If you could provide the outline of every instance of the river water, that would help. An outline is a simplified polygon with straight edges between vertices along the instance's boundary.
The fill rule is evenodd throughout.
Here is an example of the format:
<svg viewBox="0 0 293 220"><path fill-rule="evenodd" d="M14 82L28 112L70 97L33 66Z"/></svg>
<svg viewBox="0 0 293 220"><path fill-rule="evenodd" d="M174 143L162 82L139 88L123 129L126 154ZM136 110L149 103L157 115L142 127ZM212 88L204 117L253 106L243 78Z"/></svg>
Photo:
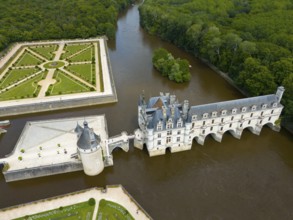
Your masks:
<svg viewBox="0 0 293 220"><path fill-rule="evenodd" d="M145 151L141 151L132 147L128 153L118 150L114 152L114 166L106 168L103 173L95 177L88 177L82 172L76 172L10 183L6 183L2 174L0 176L0 208L67 193L96 186L101 187L111 184L122 184L126 189L145 209L155 219L266 219L293 219L293 137L283 129L279 134L265 127L259 136L254 135L248 131L244 131L241 140L235 139L229 134L225 134L221 143L219 143L208 137L203 147L194 143L192 150L183 152L150 158ZM93 107L21 116L10 118L12 124L5 135L0 136L0 158L11 152L26 122L29 121L99 114L105 114L108 122L109 136L115 135L124 130L131 134L137 127L137 105L138 95L144 90L146 96L157 95L160 91L174 93L182 101L187 98L192 105L242 98L243 96L205 65L180 49L144 32L139 26L139 17L137 6L133 6L119 17L116 40L108 42L110 56L118 97L118 103ZM151 61L153 50L159 47L163 47L171 51L175 56L188 59L192 66L192 81L186 84L176 84L162 77L153 69Z"/></svg>

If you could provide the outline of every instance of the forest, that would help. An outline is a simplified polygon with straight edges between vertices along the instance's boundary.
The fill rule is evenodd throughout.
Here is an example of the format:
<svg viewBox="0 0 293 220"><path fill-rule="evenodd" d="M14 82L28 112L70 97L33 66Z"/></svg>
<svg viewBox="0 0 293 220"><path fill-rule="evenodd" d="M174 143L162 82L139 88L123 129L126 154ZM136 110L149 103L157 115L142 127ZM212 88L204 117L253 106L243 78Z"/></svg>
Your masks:
<svg viewBox="0 0 293 220"><path fill-rule="evenodd" d="M283 120L292 122L293 114L293 11L293 1L287 0L223 0L219 1L215 0L146 0L144 4L140 7L140 22L142 27L150 33L170 42L202 59L206 60L233 79L236 84L249 95L254 96L275 93L277 86L284 86L286 90L282 102L285 106L284 111Z"/></svg>
<svg viewBox="0 0 293 220"><path fill-rule="evenodd" d="M122 10L133 1L131 0L114 0L110 1L106 0L64 0L60 1L54 0L30 0L26 1L20 0L0 0L0 51L7 47L10 43L24 41L55 39L87 38L99 35L107 35L110 39L115 37L116 24L118 12Z"/></svg>
<svg viewBox="0 0 293 220"><path fill-rule="evenodd" d="M191 76L189 68L189 64L188 60L179 58L175 59L171 53L166 50L162 48L160 48L156 50L155 49L154 54L152 60L154 67L164 76L168 77L169 79L178 83L182 83L185 82L190 81Z"/></svg>

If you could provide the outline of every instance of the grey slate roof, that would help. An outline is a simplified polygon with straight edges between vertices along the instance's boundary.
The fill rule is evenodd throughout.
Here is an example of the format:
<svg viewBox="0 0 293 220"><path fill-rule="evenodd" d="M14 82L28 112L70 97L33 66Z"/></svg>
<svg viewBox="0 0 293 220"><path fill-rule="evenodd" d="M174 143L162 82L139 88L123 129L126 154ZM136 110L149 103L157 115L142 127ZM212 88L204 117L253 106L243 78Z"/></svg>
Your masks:
<svg viewBox="0 0 293 220"><path fill-rule="evenodd" d="M162 121L163 129L165 129L166 123L167 120L168 122L168 119L172 118L173 123L173 127L176 127L176 124L179 118L181 118L181 115L179 107L181 106L177 105L174 105L174 115L172 115L171 108L172 107L167 107L166 110L166 117L164 118L163 112L162 108L159 108L152 113L149 118L148 124L148 128L155 128L156 130L157 123L160 121Z"/></svg>
<svg viewBox="0 0 293 220"><path fill-rule="evenodd" d="M232 111L232 109L236 108L238 113L240 112L242 107L247 107L247 108L246 112L251 111L251 107L255 104L257 110L261 109L262 104L267 104L269 108L273 103L278 103L278 99L276 95L272 94L273 95L269 95L254 97L241 99L228 101L221 102L202 105L194 106L190 107L188 121L190 121L192 116L193 115L197 115L199 120L202 116L205 113L209 113L216 112L221 113L222 110L227 110L227 114Z"/></svg>
<svg viewBox="0 0 293 220"><path fill-rule="evenodd" d="M100 136L96 135L91 128L88 127L88 124L85 120L84 124L84 128L82 128L81 127L82 131L77 142L77 146L82 149L86 150L90 149L95 148L99 145L100 141L101 141ZM81 129L79 128L75 128L78 130Z"/></svg>

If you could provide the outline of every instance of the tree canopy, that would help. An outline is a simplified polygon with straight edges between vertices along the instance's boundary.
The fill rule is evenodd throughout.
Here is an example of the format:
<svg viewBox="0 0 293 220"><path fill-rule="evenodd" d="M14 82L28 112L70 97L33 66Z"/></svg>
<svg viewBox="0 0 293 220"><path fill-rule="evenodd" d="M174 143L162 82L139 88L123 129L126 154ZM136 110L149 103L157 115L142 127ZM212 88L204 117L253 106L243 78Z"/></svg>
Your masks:
<svg viewBox="0 0 293 220"><path fill-rule="evenodd" d="M284 103L286 116L293 116L293 80L293 29L291 28L293 24L293 2L289 0L220 0L146 0L144 4L140 7L141 26L150 33L158 36L176 45L197 56L205 59L222 71L227 73L235 82L239 86L244 90L251 95L261 95L275 92L278 85L283 85L286 89L282 103Z"/></svg>
<svg viewBox="0 0 293 220"><path fill-rule="evenodd" d="M189 81L191 77L189 69L189 63L187 60L178 58L176 59L166 50L162 48L158 48L160 49L155 50L152 61L154 66L163 76L167 76L169 79L178 83Z"/></svg>
<svg viewBox="0 0 293 220"><path fill-rule="evenodd" d="M127 6L133 0L114 0L110 1L106 0L64 0L60 1L52 0L31 0L27 1L19 0L0 0L0 51L13 42L38 40L49 39L74 38L84 38L93 37L99 35L106 35L110 38L115 38L115 29L118 12Z"/></svg>

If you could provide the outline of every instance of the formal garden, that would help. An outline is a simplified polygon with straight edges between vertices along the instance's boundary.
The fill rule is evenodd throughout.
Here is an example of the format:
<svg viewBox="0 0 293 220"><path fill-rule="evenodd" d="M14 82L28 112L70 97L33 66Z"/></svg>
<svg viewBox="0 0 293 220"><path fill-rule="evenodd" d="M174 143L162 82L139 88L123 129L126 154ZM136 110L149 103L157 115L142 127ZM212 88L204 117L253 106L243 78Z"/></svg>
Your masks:
<svg viewBox="0 0 293 220"><path fill-rule="evenodd" d="M48 44L41 43L34 45L25 45L20 48L4 68L0 69L0 101L12 100L30 98L40 98L48 96L52 96L97 91L102 92L103 88L102 82L96 87L97 74L102 75L101 66L101 62L99 54L99 41L93 42L63 42ZM98 80L102 79L102 76L99 76Z"/></svg>
<svg viewBox="0 0 293 220"><path fill-rule="evenodd" d="M122 206L114 202L102 199L99 203L99 206L97 215L96 220L117 220L115 219L124 220L134 220L134 219L130 213Z"/></svg>
<svg viewBox="0 0 293 220"><path fill-rule="evenodd" d="M75 220L92 220L96 202L94 198L90 198L88 201L71 205L69 206L60 206L59 208L39 213L33 215L25 216L20 218L14 219L17 220L47 220L52 219Z"/></svg>
<svg viewBox="0 0 293 220"><path fill-rule="evenodd" d="M66 220L92 220L94 216L93 216L96 205L96 200L93 198L91 198L87 201L67 206L60 206L59 208L38 213L31 215L27 215L20 218L17 218L13 220L51 220L55 219L55 220L59 219ZM114 202L103 199L99 200L98 212L97 210L96 220L134 220L133 216L129 212L129 211L119 204Z"/></svg>

